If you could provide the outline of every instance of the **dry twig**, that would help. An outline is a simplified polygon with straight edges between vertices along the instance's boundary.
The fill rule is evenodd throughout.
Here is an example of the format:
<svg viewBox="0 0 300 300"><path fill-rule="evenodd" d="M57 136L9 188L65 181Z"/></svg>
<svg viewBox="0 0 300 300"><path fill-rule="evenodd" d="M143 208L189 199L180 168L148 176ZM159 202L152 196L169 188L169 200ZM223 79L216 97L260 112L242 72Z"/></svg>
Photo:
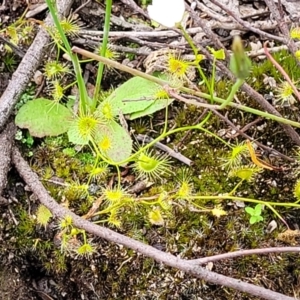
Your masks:
<svg viewBox="0 0 300 300"><path fill-rule="evenodd" d="M7 174L9 170L11 161L11 153L14 142L16 128L13 123L9 123L0 135L0 197L2 193L2 192L6 185L7 181Z"/></svg>
<svg viewBox="0 0 300 300"><path fill-rule="evenodd" d="M224 259L231 259L237 257L245 256L247 255L262 254L275 253L300 252L300 247L273 247L269 248L255 249L245 250L241 250L228 253L220 254L208 257L197 259L192 260L190 261L199 264L205 264L209 262L213 262L218 261Z"/></svg>

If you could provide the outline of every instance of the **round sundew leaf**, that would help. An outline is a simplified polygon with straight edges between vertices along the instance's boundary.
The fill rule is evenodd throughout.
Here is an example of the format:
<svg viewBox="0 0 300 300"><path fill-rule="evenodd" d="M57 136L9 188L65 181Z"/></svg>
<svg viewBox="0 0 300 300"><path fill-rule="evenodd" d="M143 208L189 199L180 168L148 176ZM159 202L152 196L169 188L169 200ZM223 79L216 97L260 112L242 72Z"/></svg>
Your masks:
<svg viewBox="0 0 300 300"><path fill-rule="evenodd" d="M68 130L70 125L70 121L72 117L72 113L69 109L64 106L60 104L44 98L40 98L29 101L21 107L17 115L16 114L15 122L18 127L28 129L31 135L35 137L56 136L64 133Z"/></svg>
<svg viewBox="0 0 300 300"><path fill-rule="evenodd" d="M115 90L104 102L108 101L116 109L121 112L125 115L144 110L155 102L153 99L155 93L160 87L159 85L148 80L144 79L140 77L133 77L127 81Z"/></svg>
<svg viewBox="0 0 300 300"><path fill-rule="evenodd" d="M153 114L155 112L165 108L175 100L173 99L158 99L154 101L152 105L148 106L146 109L130 114L129 119L132 120L139 118L144 116Z"/></svg>
<svg viewBox="0 0 300 300"><path fill-rule="evenodd" d="M69 128L67 133L69 141L70 142L76 145L86 145L88 144L90 140L88 136L82 137L79 131L78 125L77 127L76 121L73 121L70 127Z"/></svg>
<svg viewBox="0 0 300 300"><path fill-rule="evenodd" d="M95 141L99 149L103 155L115 163L123 161L129 158L132 152L132 140L128 132L120 125L116 121L112 121L105 126L99 126L99 128L95 135Z"/></svg>

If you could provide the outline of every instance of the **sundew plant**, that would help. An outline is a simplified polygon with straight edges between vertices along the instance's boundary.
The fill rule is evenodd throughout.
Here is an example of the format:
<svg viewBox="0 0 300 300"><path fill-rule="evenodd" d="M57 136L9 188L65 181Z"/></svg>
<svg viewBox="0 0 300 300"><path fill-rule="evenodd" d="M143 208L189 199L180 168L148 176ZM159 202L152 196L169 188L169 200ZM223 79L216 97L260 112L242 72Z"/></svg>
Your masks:
<svg viewBox="0 0 300 300"><path fill-rule="evenodd" d="M149 15L153 21L167 27L176 27L180 30L193 51L194 61L186 61L179 56L169 54L166 72L153 75L144 73L120 64L112 59L117 56L112 54L107 46L112 0L106 0L106 10L103 41L95 53L76 47L71 47L68 37L76 34L80 28L72 17L59 20L54 2L46 0L55 25L46 28L53 39L58 54L56 59L51 58L45 65L44 73L51 86L51 98L40 98L29 101L19 109L15 123L21 128L27 128L34 137L56 136L67 134L69 143L93 154L94 161L87 182L79 182L67 187L84 191L89 199L90 210L88 217L99 216L98 222L105 222L118 227L122 226L122 212L129 210L135 211L141 208L146 219L153 225L163 225L171 212L173 204L179 201L220 217L226 213L220 201L231 200L239 200L257 205L261 204L272 210L280 219L284 221L275 208L277 206L300 207L299 203L279 203L241 197L236 197L236 192L243 182L252 182L256 174L266 169L271 171L275 169L256 156L253 143L246 141L239 144L230 144L205 127L212 116L210 111L199 124L169 129L168 122L168 107L175 99L182 101L181 93L207 100L207 102L185 101L198 107L220 110L231 107L276 121L300 127L299 123L242 105L235 105L232 100L251 72L251 62L245 53L241 39L237 36L233 41L230 69L236 78L226 99L220 98L215 88L215 80L216 62L226 59L224 50L208 48L213 59L212 79L208 78L201 67L202 56L181 22L186 12L183 0L171 0L167 1L155 0L148 7ZM186 170L170 185L161 184L166 179L174 179L171 159L168 155L158 151L152 146L171 135L188 130L202 131L221 142L228 148L229 154L220 168L225 168L229 175L240 180L232 190L219 195L199 195L195 193L191 177ZM165 110L165 121L158 135L150 143L140 143L139 147L134 146L135 137L130 133L126 125L127 120L135 120L152 114L160 110ZM121 183L121 170L128 167L140 179L152 184L160 183L161 187L152 197L134 197ZM131 78L103 98L101 87L105 65L133 74ZM93 95L89 94L82 75L81 62L92 60L98 62L98 71ZM64 234L63 241L66 245L73 236L82 235L84 241L77 253L93 253L93 248L89 246L84 232L74 230L71 220L62 220L60 226ZM90 195L88 186L103 174L110 168L117 174L117 182L107 186L103 184L98 195ZM201 92L189 84L187 72L191 68L195 69L207 93ZM38 218L44 227L51 215L42 207ZM74 75L74 81L65 87L63 84L65 76ZM66 54L72 63L61 63L59 59L62 53ZM73 97L65 95L71 87L76 87L77 94ZM167 17L160 14L171 5L173 10ZM205 202L211 203L206 207Z"/></svg>

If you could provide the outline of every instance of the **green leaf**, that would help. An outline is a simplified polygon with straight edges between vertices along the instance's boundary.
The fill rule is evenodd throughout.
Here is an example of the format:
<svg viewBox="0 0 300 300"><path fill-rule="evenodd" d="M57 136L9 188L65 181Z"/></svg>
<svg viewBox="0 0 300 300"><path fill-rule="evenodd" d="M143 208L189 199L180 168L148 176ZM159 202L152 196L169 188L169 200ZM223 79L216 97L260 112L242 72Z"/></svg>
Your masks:
<svg viewBox="0 0 300 300"><path fill-rule="evenodd" d="M144 79L140 77L133 77L116 89L105 101L109 101L116 109L124 114L131 114L140 111L144 110L155 102L155 100L153 100L155 92L160 89L159 85L148 80Z"/></svg>
<svg viewBox="0 0 300 300"><path fill-rule="evenodd" d="M226 56L225 57L225 53L224 49L215 50L212 48L208 47L209 51L211 52L215 59L220 60L224 60Z"/></svg>
<svg viewBox="0 0 300 300"><path fill-rule="evenodd" d="M21 128L27 128L32 136L36 137L55 136L65 133L68 129L70 125L70 121L72 117L72 112L64 106L47 99L40 98L28 102L21 107L15 119L16 125Z"/></svg>
<svg viewBox="0 0 300 300"><path fill-rule="evenodd" d="M149 106L144 110L136 112L131 114L129 118L131 120L135 120L133 119L139 118L144 116L153 114L155 112L165 108L167 106L175 100L173 99L156 99L153 104Z"/></svg>
<svg viewBox="0 0 300 300"><path fill-rule="evenodd" d="M254 216L255 214L255 210L253 208L249 207L245 207L245 210L249 215Z"/></svg>
<svg viewBox="0 0 300 300"><path fill-rule="evenodd" d="M77 145L86 145L89 143L90 139L91 138L84 136L86 137L81 136L78 129L78 126L76 126L76 121L75 121L73 122L72 122L70 127L69 128L67 132L69 142L74 144Z"/></svg>
<svg viewBox="0 0 300 300"><path fill-rule="evenodd" d="M110 143L108 149L102 149L101 146L99 148L103 155L114 162L120 162L127 159L131 155L132 151L132 140L128 132L120 125L116 121L112 121L106 126L101 126L95 136L95 140L99 147L104 140L106 140Z"/></svg>
<svg viewBox="0 0 300 300"><path fill-rule="evenodd" d="M262 205L261 204L257 204L255 207L254 211L256 212L254 212L256 216L260 216L262 211Z"/></svg>
<svg viewBox="0 0 300 300"><path fill-rule="evenodd" d="M257 223L261 221L263 221L263 217L261 216L252 216L250 219L250 223L251 225Z"/></svg>
<svg viewBox="0 0 300 300"><path fill-rule="evenodd" d="M257 216L257 222L263 221L263 217L261 216Z"/></svg>

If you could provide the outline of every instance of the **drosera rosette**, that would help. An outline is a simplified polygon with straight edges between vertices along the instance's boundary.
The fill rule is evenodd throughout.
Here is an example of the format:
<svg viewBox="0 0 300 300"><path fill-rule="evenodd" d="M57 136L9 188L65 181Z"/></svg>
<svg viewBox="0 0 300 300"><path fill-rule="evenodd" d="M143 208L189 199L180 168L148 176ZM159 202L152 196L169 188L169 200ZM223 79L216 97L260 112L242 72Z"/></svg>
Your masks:
<svg viewBox="0 0 300 300"><path fill-rule="evenodd" d="M296 98L294 97L294 93L293 88L290 84L290 83L286 81L282 81L277 87L277 88L275 91L276 95L275 96L275 103L279 103L281 107L288 107L293 106L296 102ZM295 85L298 83L294 83Z"/></svg>
<svg viewBox="0 0 300 300"><path fill-rule="evenodd" d="M159 207L155 207L150 211L148 213L148 219L151 224L159 226L163 226L165 223L164 219L162 215L161 210Z"/></svg>
<svg viewBox="0 0 300 300"><path fill-rule="evenodd" d="M104 200L104 208L94 215L101 215L108 214L108 218L96 222L105 222L116 227L120 228L122 224L122 216L121 212L124 212L126 207L131 210L137 203L134 198L130 196L126 189L119 186L115 187L102 187L102 193Z"/></svg>
<svg viewBox="0 0 300 300"><path fill-rule="evenodd" d="M154 89L153 99L158 100L168 99L170 98L168 92L167 93L166 89L163 88L159 86L158 85L157 89Z"/></svg>
<svg viewBox="0 0 300 300"><path fill-rule="evenodd" d="M70 255L75 254L76 257L82 256L88 258L96 251L96 246L92 242L92 240L88 240L86 235L86 231L82 229L79 229L75 227L73 227L69 232L65 234L68 238L69 238L66 246L67 246L69 251L71 251Z"/></svg>
<svg viewBox="0 0 300 300"><path fill-rule="evenodd" d="M74 14L70 14L68 17L64 18L60 21L61 26L67 36L72 37L77 37L82 27L81 26L78 19L77 18Z"/></svg>
<svg viewBox="0 0 300 300"><path fill-rule="evenodd" d="M179 53L175 54L171 52L168 57L167 64L167 71L175 77L179 79L186 79L193 80L195 76L194 68L191 63L181 58Z"/></svg>
<svg viewBox="0 0 300 300"><path fill-rule="evenodd" d="M58 103L62 100L64 96L64 92L65 88L63 87L61 83L58 79L55 79L50 82L50 87L51 85L50 91L52 98L54 102L54 103Z"/></svg>
<svg viewBox="0 0 300 300"><path fill-rule="evenodd" d="M176 181L178 182L178 186L176 194L176 198L180 200L188 200L193 194L194 186L192 182L192 177L190 173L190 170L186 168L182 168L177 171Z"/></svg>
<svg viewBox="0 0 300 300"><path fill-rule="evenodd" d="M161 208L165 211L170 211L172 207L172 201L170 197L169 198L169 193L166 191L162 191L159 195L159 196L157 200L157 204L159 204Z"/></svg>
<svg viewBox="0 0 300 300"><path fill-rule="evenodd" d="M151 150L147 149L138 153L135 157L135 161L133 167L139 178L145 179L149 181L154 181L158 179L162 180L162 176L171 173L171 161L166 154L158 154L154 153L153 149Z"/></svg>
<svg viewBox="0 0 300 300"><path fill-rule="evenodd" d="M118 228L121 228L122 223L120 217L117 212L118 211L111 211L111 212L107 220L108 224Z"/></svg>
<svg viewBox="0 0 300 300"><path fill-rule="evenodd" d="M54 79L59 77L63 77L66 74L71 72L68 66L67 65L57 61L54 61L50 60L45 63L44 69L44 73L47 79L49 80Z"/></svg>
<svg viewBox="0 0 300 300"><path fill-rule="evenodd" d="M61 219L58 225L58 226L61 230L65 230L72 227L73 221L72 217L68 215L67 215L62 219Z"/></svg>
<svg viewBox="0 0 300 300"><path fill-rule="evenodd" d="M102 155L102 158L111 164L118 164L123 161L122 166L126 165L126 160L131 156L132 150L132 140L130 135L126 129L117 122L113 120L109 121L109 123L107 119L102 126L98 126L96 134L94 137L94 145L97 149L96 151ZM122 145L122 147L119 146Z"/></svg>
<svg viewBox="0 0 300 300"><path fill-rule="evenodd" d="M62 18L60 21L60 25L65 35L69 37L74 37L78 36L80 31L82 27L78 20L74 14L70 14L67 18ZM56 43L61 45L63 42L59 31L56 26L51 26L53 27L47 27L47 29L50 34Z"/></svg>
<svg viewBox="0 0 300 300"><path fill-rule="evenodd" d="M79 247L75 250L75 252L77 255L78 256L83 256L87 258L89 257L96 252L96 250L95 245L90 241L86 241L88 242L84 243Z"/></svg>
<svg viewBox="0 0 300 300"><path fill-rule="evenodd" d="M95 114L99 120L100 118L104 124L108 124L109 126L109 123L117 120L120 112L120 107L118 110L118 107L114 104L112 99L110 99L108 98L103 101L100 104L97 108Z"/></svg>
<svg viewBox="0 0 300 300"><path fill-rule="evenodd" d="M290 30L290 35L291 39L300 39L300 27L296 27L292 26Z"/></svg>
<svg viewBox="0 0 300 300"><path fill-rule="evenodd" d="M166 27L175 27L182 22L184 16L185 10L185 4L184 0L152 0L152 5L148 5L147 9L149 15L151 19L160 24Z"/></svg>
<svg viewBox="0 0 300 300"><path fill-rule="evenodd" d="M42 226L46 229L47 226L49 222L53 215L52 214L50 210L45 206L41 204L40 204L36 212L36 220L38 224Z"/></svg>
<svg viewBox="0 0 300 300"><path fill-rule="evenodd" d="M104 179L107 175L109 171L109 165L105 162L101 161L103 162L99 162L94 168L91 169L89 176L90 174L91 179L95 180L97 182Z"/></svg>
<svg viewBox="0 0 300 300"><path fill-rule="evenodd" d="M257 174L262 172L263 170L264 169L259 167L252 164L251 165L247 165L238 167L232 168L229 173L229 177L237 177L244 181L252 182Z"/></svg>
<svg viewBox="0 0 300 300"><path fill-rule="evenodd" d="M105 57L111 60L115 60L119 57L119 53L113 50L111 45L107 45L105 52ZM102 56L102 44L101 44L95 49L95 53L101 56ZM110 67L107 64L108 68Z"/></svg>
<svg viewBox="0 0 300 300"><path fill-rule="evenodd" d="M84 145L88 144L91 140L93 140L99 127L102 123L100 119L94 114L83 114L80 116L78 116L74 118L70 125L68 132L69 141L75 144L80 145Z"/></svg>
<svg viewBox="0 0 300 300"><path fill-rule="evenodd" d="M111 149L112 149L112 139L110 135L101 135L103 136L99 139L98 140L97 145L101 153L104 155Z"/></svg>
<svg viewBox="0 0 300 300"><path fill-rule="evenodd" d="M231 146L231 150L226 157L225 157L221 159L225 162L221 165L227 169L232 169L240 167L243 163L243 161L248 155L248 148L246 143L244 142L242 142Z"/></svg>
<svg viewBox="0 0 300 300"><path fill-rule="evenodd" d="M300 61L300 50L297 50L294 54L296 58L296 59Z"/></svg>
<svg viewBox="0 0 300 300"><path fill-rule="evenodd" d="M126 189L123 188L118 186L119 187L106 187L102 188L102 193L106 202L110 205L117 205L121 204L124 199L126 200L128 198L128 194L126 190Z"/></svg>

